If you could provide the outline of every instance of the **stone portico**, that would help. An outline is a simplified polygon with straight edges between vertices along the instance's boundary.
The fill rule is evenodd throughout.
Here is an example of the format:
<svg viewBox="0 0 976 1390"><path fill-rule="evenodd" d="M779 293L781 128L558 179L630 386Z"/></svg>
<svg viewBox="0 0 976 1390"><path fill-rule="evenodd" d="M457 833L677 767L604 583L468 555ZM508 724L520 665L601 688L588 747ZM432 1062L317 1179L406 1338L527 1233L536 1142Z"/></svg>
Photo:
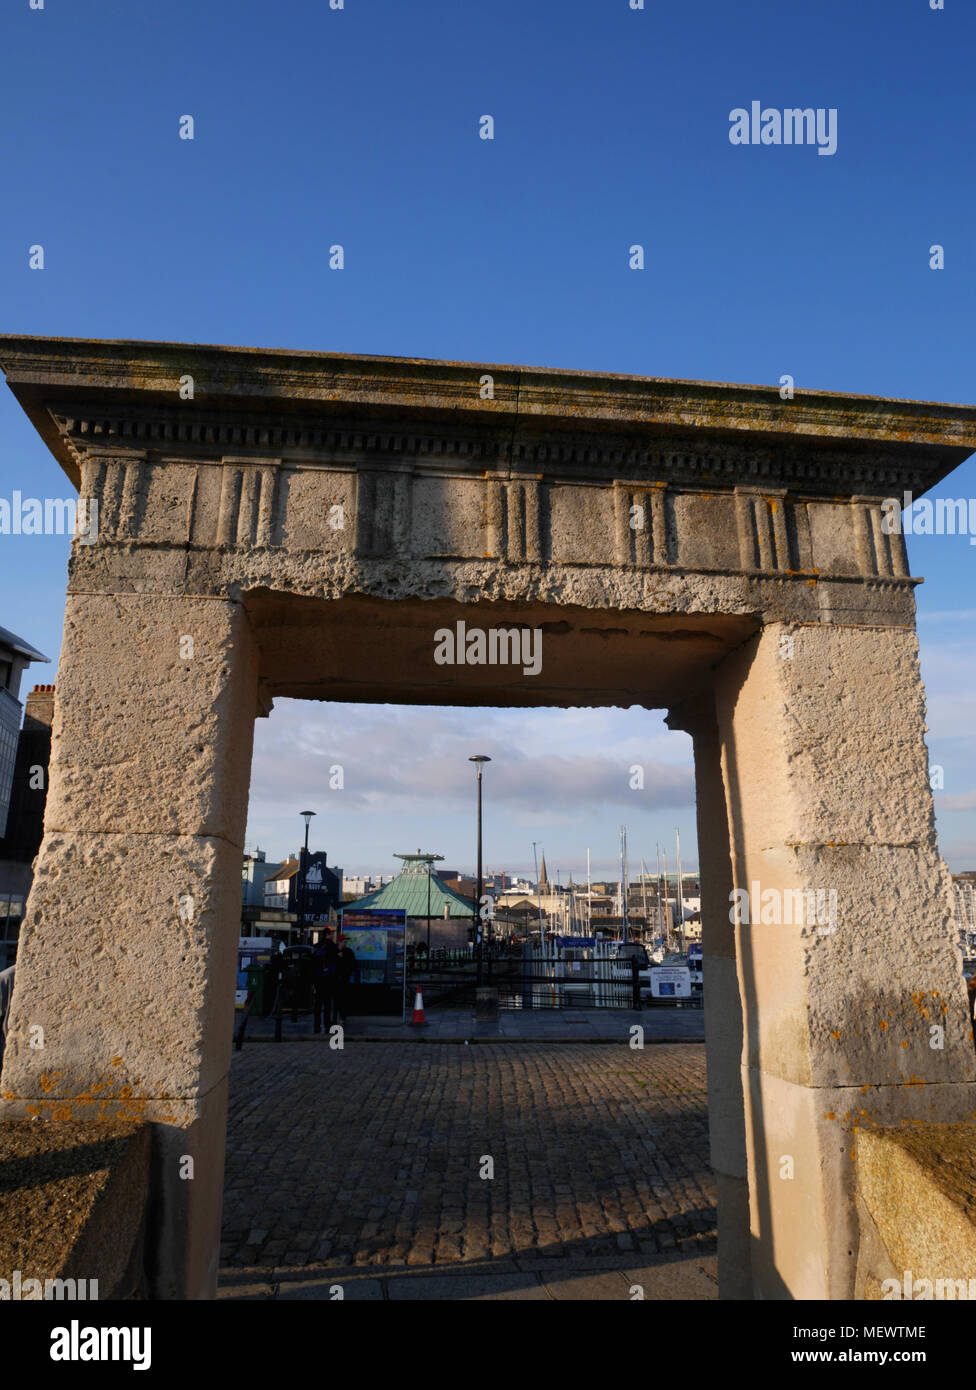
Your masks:
<svg viewBox="0 0 976 1390"><path fill-rule="evenodd" d="M936 846L912 594L903 539L884 528L883 499L924 493L976 448L976 408L752 387L473 364L189 345L0 337L6 380L80 495L97 503L98 541L72 547L45 830L21 941L0 1096L5 1118L37 1115L62 1124L97 1118L151 1121L150 1282L155 1298L210 1298L215 1286L240 887L254 717L269 713L274 697L458 705L647 706L693 735L698 793L711 1155L719 1187L720 1278L723 1297L852 1298L859 1243L854 1159L857 1128L958 1123L973 1117L976 1070L964 985L950 935L951 883ZM437 631L510 627L541 631L541 667L436 662ZM764 891L834 893L837 927L729 921L730 893L759 883Z"/></svg>

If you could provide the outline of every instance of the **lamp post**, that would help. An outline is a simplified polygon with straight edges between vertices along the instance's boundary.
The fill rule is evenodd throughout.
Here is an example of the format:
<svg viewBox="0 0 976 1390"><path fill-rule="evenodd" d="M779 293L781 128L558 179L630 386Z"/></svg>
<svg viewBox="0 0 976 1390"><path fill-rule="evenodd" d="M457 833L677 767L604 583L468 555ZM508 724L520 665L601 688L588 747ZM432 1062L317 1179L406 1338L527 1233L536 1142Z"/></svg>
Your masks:
<svg viewBox="0 0 976 1390"><path fill-rule="evenodd" d="M307 871L308 845L310 820L316 813L312 811L302 811L301 815L305 821L305 836L304 849L302 857L300 883L300 905L299 940L303 945L306 931L306 893Z"/></svg>
<svg viewBox="0 0 976 1390"><path fill-rule="evenodd" d="M476 764L477 774L477 881L476 896L474 908L476 955L476 987L482 984L482 939L480 910L483 885L482 850L482 772L483 764L492 759L486 755L473 755L468 759Z"/></svg>

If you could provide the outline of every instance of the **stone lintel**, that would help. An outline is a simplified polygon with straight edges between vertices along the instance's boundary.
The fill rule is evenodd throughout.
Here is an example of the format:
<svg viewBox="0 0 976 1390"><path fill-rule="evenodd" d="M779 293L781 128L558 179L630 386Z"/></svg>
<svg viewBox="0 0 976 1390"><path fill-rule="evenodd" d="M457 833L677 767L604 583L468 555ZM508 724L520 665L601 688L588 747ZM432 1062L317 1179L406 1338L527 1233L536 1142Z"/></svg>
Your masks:
<svg viewBox="0 0 976 1390"><path fill-rule="evenodd" d="M803 390L784 402L776 386L715 383L517 366L188 344L4 336L0 336L0 361L12 390L74 482L78 461L53 420L54 412L74 422L91 443L114 444L140 433L136 416L168 413L185 427L217 413L245 421L254 445L275 444L275 432L299 416L318 419L362 417L379 438L425 424L478 432L493 456L481 465L493 468L508 444L510 467L526 467L518 432L531 441L537 462L557 465L572 437L601 441L623 462L635 439L679 436L696 444L737 441L799 457L838 447L867 457L878 450L902 458L916 494L926 491L976 448L976 407ZM180 381L193 377L193 400L180 400ZM491 377L492 396L483 399L483 378Z"/></svg>

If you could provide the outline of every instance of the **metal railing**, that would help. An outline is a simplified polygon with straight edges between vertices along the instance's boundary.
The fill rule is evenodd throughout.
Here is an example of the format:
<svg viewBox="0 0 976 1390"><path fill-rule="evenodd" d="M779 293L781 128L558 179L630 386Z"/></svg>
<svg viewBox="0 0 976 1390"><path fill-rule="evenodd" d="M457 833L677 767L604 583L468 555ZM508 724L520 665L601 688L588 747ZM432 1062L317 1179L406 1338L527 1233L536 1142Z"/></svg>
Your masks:
<svg viewBox="0 0 976 1390"><path fill-rule="evenodd" d="M641 993L647 990L640 980L638 961L628 961L616 967L610 958L594 962L519 960L494 961L491 975L484 974L482 981L498 991L499 1008L507 1010L546 1009L641 1009ZM476 1003L476 971L471 963L465 971L430 968L408 972L408 994L421 984L425 1008L450 1007L459 1008L474 1007Z"/></svg>

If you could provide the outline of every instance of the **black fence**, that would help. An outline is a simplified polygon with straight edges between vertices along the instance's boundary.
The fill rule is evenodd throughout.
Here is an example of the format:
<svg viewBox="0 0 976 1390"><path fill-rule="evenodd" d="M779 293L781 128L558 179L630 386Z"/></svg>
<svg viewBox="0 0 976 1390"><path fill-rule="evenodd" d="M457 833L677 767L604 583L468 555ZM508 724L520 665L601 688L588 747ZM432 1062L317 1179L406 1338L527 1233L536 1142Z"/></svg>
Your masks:
<svg viewBox="0 0 976 1390"><path fill-rule="evenodd" d="M497 989L500 1010L550 1009L640 1009L646 1007L702 1008L702 992L693 985L691 998L652 999L646 977L642 980L637 960L625 960L618 965L588 961L526 962L516 957L482 962L481 984ZM409 1001L419 984L426 1008L475 1008L478 973L468 952L464 968L436 967L432 959L431 969L416 966L408 972L407 991Z"/></svg>

